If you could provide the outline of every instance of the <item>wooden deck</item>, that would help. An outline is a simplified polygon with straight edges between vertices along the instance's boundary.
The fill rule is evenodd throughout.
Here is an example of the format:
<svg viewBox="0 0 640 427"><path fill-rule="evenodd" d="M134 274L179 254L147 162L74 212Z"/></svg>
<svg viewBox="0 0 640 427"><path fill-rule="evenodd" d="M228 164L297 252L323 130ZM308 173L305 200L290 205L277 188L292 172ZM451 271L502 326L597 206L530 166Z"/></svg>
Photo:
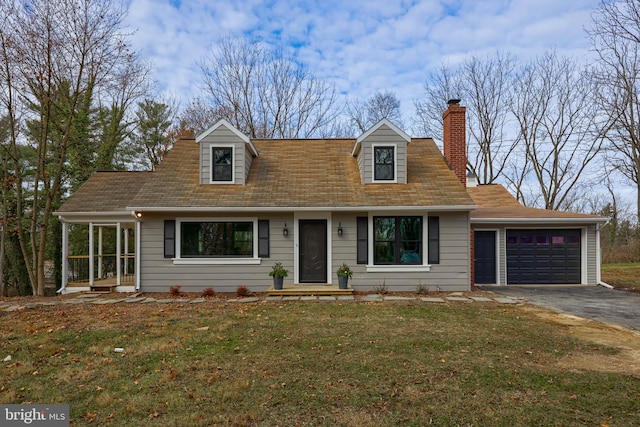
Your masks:
<svg viewBox="0 0 640 427"><path fill-rule="evenodd" d="M272 287L265 292L269 296L298 296L315 295L319 296L326 295L352 295L355 291L351 288L343 289L339 289L338 285L285 285L282 290L276 290Z"/></svg>

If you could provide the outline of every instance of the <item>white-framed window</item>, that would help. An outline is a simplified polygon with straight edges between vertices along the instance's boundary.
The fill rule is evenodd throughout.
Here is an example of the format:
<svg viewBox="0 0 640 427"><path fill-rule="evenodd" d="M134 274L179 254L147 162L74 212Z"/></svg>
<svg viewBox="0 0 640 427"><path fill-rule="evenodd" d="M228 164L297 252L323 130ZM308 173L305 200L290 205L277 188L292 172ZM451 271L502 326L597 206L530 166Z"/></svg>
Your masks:
<svg viewBox="0 0 640 427"><path fill-rule="evenodd" d="M234 145L213 145L211 148L211 172L210 181L211 183L232 184L235 182L234 165L235 153L235 149Z"/></svg>
<svg viewBox="0 0 640 427"><path fill-rule="evenodd" d="M367 272L427 272L431 270L432 264L439 264L439 230L433 225L439 223L439 218L417 213L408 212L402 216L394 212L380 212L374 214L370 213L368 218L363 217L359 220L358 235L358 263L366 263ZM368 251L367 255L363 254L364 249Z"/></svg>
<svg viewBox="0 0 640 427"><path fill-rule="evenodd" d="M423 216L373 216L374 265L423 265Z"/></svg>
<svg viewBox="0 0 640 427"><path fill-rule="evenodd" d="M372 144L372 166L373 182L382 183L393 183L397 182L397 144Z"/></svg>
<svg viewBox="0 0 640 427"><path fill-rule="evenodd" d="M259 264L259 243L258 222L257 218L182 218L176 220L175 234L176 242L176 254L173 260L174 264Z"/></svg>

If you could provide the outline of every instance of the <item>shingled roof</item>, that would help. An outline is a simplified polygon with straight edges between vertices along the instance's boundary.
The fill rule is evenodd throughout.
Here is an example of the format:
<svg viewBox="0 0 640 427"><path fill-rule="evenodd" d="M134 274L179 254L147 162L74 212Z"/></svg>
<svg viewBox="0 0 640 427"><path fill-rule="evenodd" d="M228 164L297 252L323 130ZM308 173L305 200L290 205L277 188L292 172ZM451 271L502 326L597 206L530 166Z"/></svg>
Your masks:
<svg viewBox="0 0 640 427"><path fill-rule="evenodd" d="M148 180L152 176L152 172L110 171L97 171L80 188L73 193L57 212L62 213L121 213L127 211L127 207L133 198Z"/></svg>
<svg viewBox="0 0 640 427"><path fill-rule="evenodd" d="M152 177L131 200L128 207L138 210L218 210L237 210L261 208L321 208L334 209L414 207L444 208L470 210L474 208L474 203L454 174L447 166L440 152L432 139L412 139L408 145L407 184L362 184L356 159L352 154L355 139L256 140L251 141L260 154L254 159L245 185L199 184L199 147L195 140L184 139L179 141L167 155Z"/></svg>
<svg viewBox="0 0 640 427"><path fill-rule="evenodd" d="M522 206L513 195L501 185L497 184L490 184L466 188L469 194L479 208L471 212L471 220L476 222L489 221L504 221L506 222L515 220L534 221L568 221L572 222L584 220L586 222L603 222L608 219L599 216L579 213L534 208Z"/></svg>

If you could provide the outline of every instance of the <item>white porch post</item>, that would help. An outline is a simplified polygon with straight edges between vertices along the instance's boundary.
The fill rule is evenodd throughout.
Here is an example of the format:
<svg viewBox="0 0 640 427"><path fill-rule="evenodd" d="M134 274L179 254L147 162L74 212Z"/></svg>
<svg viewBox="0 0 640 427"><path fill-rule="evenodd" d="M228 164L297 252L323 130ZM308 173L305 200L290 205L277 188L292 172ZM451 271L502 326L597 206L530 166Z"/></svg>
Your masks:
<svg viewBox="0 0 640 427"><path fill-rule="evenodd" d="M94 227L92 221L89 224L89 282L90 286L94 286Z"/></svg>
<svg viewBox="0 0 640 427"><path fill-rule="evenodd" d="M128 228L124 228L124 251L125 259L124 270L124 274L127 275L128 273L128 265L129 245L128 232Z"/></svg>
<svg viewBox="0 0 640 427"><path fill-rule="evenodd" d="M101 279L103 278L103 227L99 225L98 230L98 278Z"/></svg>
<svg viewBox="0 0 640 427"><path fill-rule="evenodd" d="M116 233L117 237L116 238L116 271L117 269L116 278L116 285L120 286L121 282L121 223L117 221L116 229Z"/></svg>
<svg viewBox="0 0 640 427"><path fill-rule="evenodd" d="M140 249L141 245L140 239L141 225L140 221L136 221L135 226L135 289L139 291L141 284L140 278L141 274L140 269L141 261L140 263L141 253Z"/></svg>
<svg viewBox="0 0 640 427"><path fill-rule="evenodd" d="M62 224L62 259L61 272L62 276L61 281L61 288L59 292L61 292L66 288L68 281L68 258L69 250L68 246L69 230L69 224L63 221Z"/></svg>

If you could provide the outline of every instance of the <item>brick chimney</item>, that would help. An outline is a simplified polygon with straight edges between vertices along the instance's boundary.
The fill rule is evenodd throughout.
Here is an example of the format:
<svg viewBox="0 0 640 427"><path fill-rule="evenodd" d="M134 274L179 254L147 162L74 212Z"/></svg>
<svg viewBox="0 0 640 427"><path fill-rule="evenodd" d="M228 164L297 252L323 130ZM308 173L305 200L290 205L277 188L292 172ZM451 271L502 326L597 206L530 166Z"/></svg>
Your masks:
<svg viewBox="0 0 640 427"><path fill-rule="evenodd" d="M461 183L466 189L466 167L467 163L466 150L466 107L459 105L461 99L452 99L448 101L448 108L443 114L443 141L444 155L450 167L456 174Z"/></svg>

